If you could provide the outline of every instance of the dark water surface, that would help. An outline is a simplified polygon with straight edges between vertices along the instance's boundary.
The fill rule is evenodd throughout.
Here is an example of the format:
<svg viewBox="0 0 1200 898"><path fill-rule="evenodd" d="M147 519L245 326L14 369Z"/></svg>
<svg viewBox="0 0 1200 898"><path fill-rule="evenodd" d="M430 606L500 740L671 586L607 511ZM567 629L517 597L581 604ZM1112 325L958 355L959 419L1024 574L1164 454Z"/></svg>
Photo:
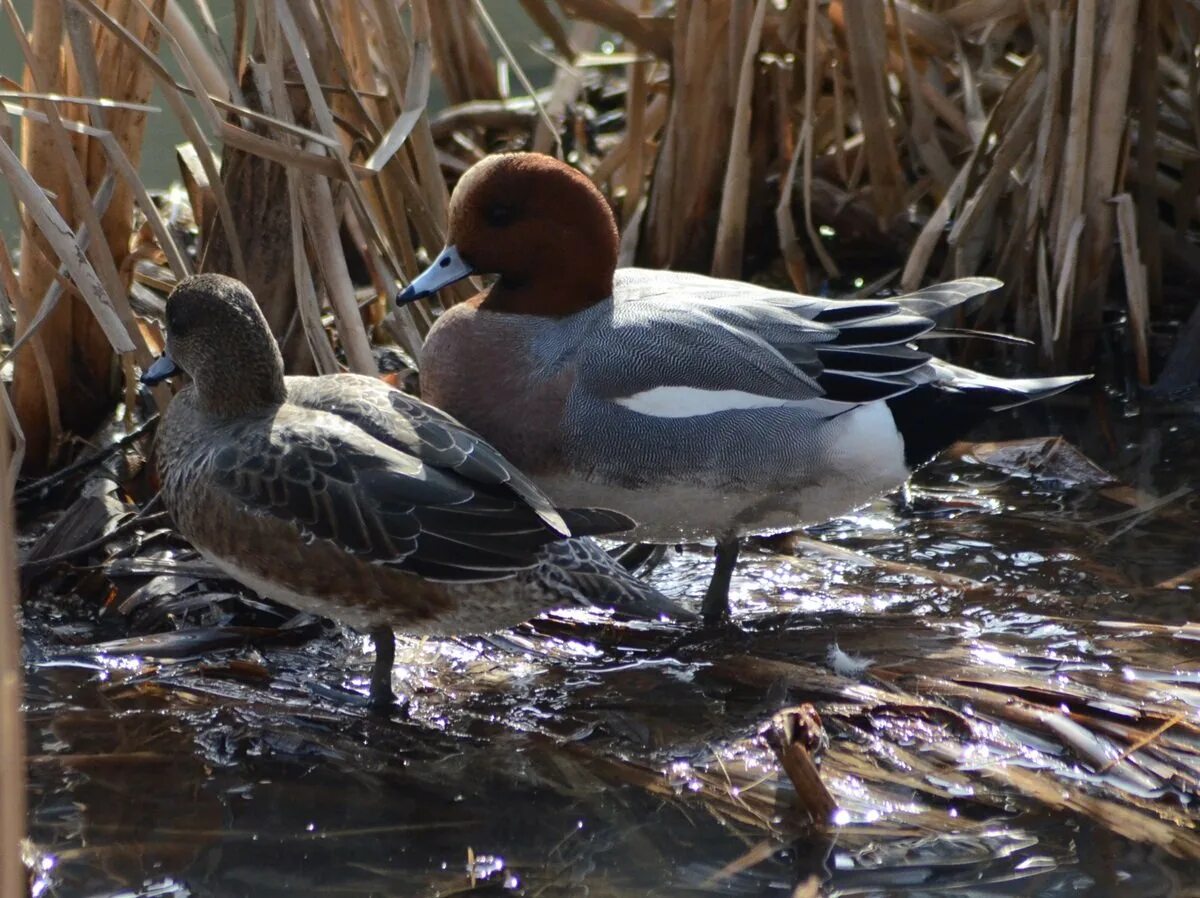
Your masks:
<svg viewBox="0 0 1200 898"><path fill-rule="evenodd" d="M1193 627L1200 516L1197 408L1186 403L1100 421L1080 395L1055 412L1004 423L1008 434L1078 429L1077 442L1121 480L1114 485L1074 462L1066 448L1046 461L976 450L995 464L946 457L923 472L906 508L888 499L791 542L777 541L748 553L735 581L735 625L720 633L612 622L600 616L552 617L491 642L401 639L397 680L413 697L412 719L375 720L344 698L364 691L370 660L360 637L308 619L291 631L253 620L268 637L229 650L125 654L92 647L129 636L128 621L88 600L32 600L26 606L31 836L39 872L34 895L770 895L1157 896L1198 894L1200 839L1195 830L1200 737L1200 631ZM823 779L839 806L832 827L812 828L759 729L781 708L813 702L830 743L819 755ZM652 580L670 595L698 603L710 563L703 549L670 554ZM208 601L155 628L245 625L246 606ZM873 567L843 549L888 562Z"/></svg>

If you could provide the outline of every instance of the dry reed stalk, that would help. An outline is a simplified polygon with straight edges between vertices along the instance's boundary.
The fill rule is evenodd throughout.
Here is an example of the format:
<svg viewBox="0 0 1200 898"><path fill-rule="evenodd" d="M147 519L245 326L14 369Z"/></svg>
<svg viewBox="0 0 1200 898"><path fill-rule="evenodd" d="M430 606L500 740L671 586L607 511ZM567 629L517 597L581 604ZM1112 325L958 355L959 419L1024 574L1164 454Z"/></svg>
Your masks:
<svg viewBox="0 0 1200 898"><path fill-rule="evenodd" d="M780 198L775 210L776 224L779 234L780 248L792 285L798 293L807 293L809 288L808 272L806 262L795 227L795 221L792 209L792 198L798 165L806 144L797 141L792 159L786 171L781 187Z"/></svg>
<svg viewBox="0 0 1200 898"><path fill-rule="evenodd" d="M751 169L749 145L752 106L751 102L757 67L757 59L768 0L758 0L748 34L738 41L744 48L737 66L738 75L734 104L734 116L729 141L728 160L723 183L711 273L719 277L736 278L741 276Z"/></svg>
<svg viewBox="0 0 1200 898"><path fill-rule="evenodd" d="M351 370L362 374L376 374L378 370L365 332L339 238L337 217L329 182L320 176L300 176L300 203L317 263L328 290L337 323L338 332Z"/></svg>
<svg viewBox="0 0 1200 898"><path fill-rule="evenodd" d="M668 103L666 96L659 93L648 103L638 116L637 130L627 130L595 167L591 173L592 180L599 185L613 183L611 189L614 196L620 197L623 189L633 190L635 201L631 206L631 216L637 209L643 195L642 190L654 158L653 138L658 134L667 119ZM635 160L635 152L640 148L640 157ZM625 194L627 201L630 194Z"/></svg>
<svg viewBox="0 0 1200 898"><path fill-rule="evenodd" d="M15 319L12 309L13 298L18 292L18 281L15 268L3 234L0 232L0 327L10 331L15 331Z"/></svg>
<svg viewBox="0 0 1200 898"><path fill-rule="evenodd" d="M24 725L21 711L22 691L20 636L17 624L17 593L14 537L15 531L12 501L10 467L14 462L10 455L10 439L6 416L0 413L0 469L5 475L0 480L0 896L17 896L26 894L28 885L22 860L22 843L25 836L26 814Z"/></svg>
<svg viewBox="0 0 1200 898"><path fill-rule="evenodd" d="M753 9L724 0L681 0L676 6L670 113L657 159L639 250L640 263L651 266L705 271L709 268L716 223L711 211L718 206L721 185L727 161L725 155L733 110L731 101L737 74L731 70L729 49L732 19Z"/></svg>
<svg viewBox="0 0 1200 898"><path fill-rule="evenodd" d="M805 34L805 45L804 114L798 140L798 152L802 153L803 165L802 178L805 227L812 248L826 273L832 276L837 274L837 265L825 250L813 220L812 188L813 182L814 134L814 123L817 89L817 0L808 0ZM835 130L839 137L842 132L840 120L835 122ZM835 108L835 120L841 119ZM839 139L837 146L842 146Z"/></svg>
<svg viewBox="0 0 1200 898"><path fill-rule="evenodd" d="M800 804L817 826L830 824L838 805L823 782L812 756L823 741L827 741L815 708L807 705L797 708L784 710L774 716L764 731L765 740L775 753L780 764L792 784Z"/></svg>
<svg viewBox="0 0 1200 898"><path fill-rule="evenodd" d="M204 172L206 181L211 187L215 208L221 225L229 236L235 272L244 279L246 275L246 267L234 224L234 216L220 179L217 163L197 119L184 99L185 92L196 99L207 123L216 130L223 125L218 107L224 98L210 96L192 61L186 56L180 44L158 16L154 15L142 0L136 0L150 21L152 29L148 34L149 43L126 28L93 0L75 0L110 34L121 42L149 69L178 122L191 142L191 148ZM181 87L158 60L154 48L160 40L164 41L171 50L188 83L188 88ZM225 135L227 142L233 142L233 135Z"/></svg>
<svg viewBox="0 0 1200 898"><path fill-rule="evenodd" d="M281 347L287 368L298 373L312 372L313 351L298 335L285 339L294 317L296 287L292 274L288 190L288 166L274 158L249 151L242 146L228 146L222 155L220 186L229 199L236 239L231 239L229 230L215 226L202 229L201 269L208 272L238 276L237 254L254 261L246 266L242 279L252 291ZM298 121L286 94L275 89L282 80L282 70L263 77L263 69L248 69L240 91L244 105L267 116L293 123ZM245 121L246 133L269 139L272 131L264 121ZM208 184L203 195L192 192L192 208L203 208L214 203ZM299 124L308 127L307 108L299 112ZM242 117L230 114L231 121L236 122Z"/></svg>
<svg viewBox="0 0 1200 898"><path fill-rule="evenodd" d="M546 36L552 43L557 54L565 60L575 60L577 53L575 46L563 25L550 9L546 0L520 0L522 6L528 16Z"/></svg>
<svg viewBox="0 0 1200 898"><path fill-rule="evenodd" d="M623 36L635 46L647 51L664 60L671 60L674 55L669 29L657 26L670 24L668 18L651 18L644 16L614 0L557 0L558 4L569 18L591 21ZM683 3L676 3L675 16L678 16ZM676 41L680 33L676 30Z"/></svg>
<svg viewBox="0 0 1200 898"><path fill-rule="evenodd" d="M296 288L296 303L304 334L318 374L331 374L339 371L337 360L329 343L321 318L320 304L313 286L303 233L302 216L298 182L302 176L292 171L288 176L289 222L291 243L293 280Z"/></svg>
<svg viewBox="0 0 1200 898"><path fill-rule="evenodd" d="M289 4L276 3L277 23L285 39L292 61L299 73L320 134L328 141L328 150L338 161L342 175L340 187L345 201L356 217L366 244L367 258L379 266L386 261L390 270L378 270L379 278L392 282L396 267L388 244L375 217L371 213L366 196L359 181L359 173L340 137L341 128L335 120L314 61L329 69L331 61L324 56L340 52L336 42L328 41L319 45L306 35L307 29L300 28L304 17L297 18ZM318 253L327 287L333 300L340 338L347 347L354 345L352 366L357 370L375 370L372 362L366 369L362 351L366 344L366 337L360 317L351 309L353 288L340 248L336 243L319 242L314 238L314 248ZM317 198L319 215L307 224L325 231L327 237L338 238L338 213L330 184L324 179L318 179L312 197ZM344 72L348 69L342 58L337 67ZM370 127L373 136L378 134L379 127ZM371 125L367 120L360 120L360 125ZM330 198L327 204L323 197L327 192ZM318 210L309 208L310 214Z"/></svg>
<svg viewBox="0 0 1200 898"><path fill-rule="evenodd" d="M490 52L478 24L476 9L471 0L438 0L430 6L432 47L437 70L450 103L455 105L476 99L493 99L501 96Z"/></svg>
<svg viewBox="0 0 1200 898"><path fill-rule="evenodd" d="M415 230L420 242L435 245L445 237L445 209L449 198L436 161L436 152L426 113L432 68L431 27L427 4L423 1L413 4L412 35L406 33L398 15L384 4L377 2L375 9L381 25L379 44L397 64L384 70L384 77L391 84L390 98L378 101L376 114L381 121L394 116L394 123L367 160L367 167L380 174L372 182L368 198L390 240L397 261L406 272L416 270L416 254L409 230Z"/></svg>
<svg viewBox="0 0 1200 898"><path fill-rule="evenodd" d="M1031 200L1027 205L1024 226L1028 248L1037 237L1036 232L1039 221L1045 221L1050 214L1052 189L1056 178L1059 155L1057 151L1061 144L1062 124L1058 111L1061 97L1061 88L1064 78L1064 27L1062 10L1056 5L1049 10L1048 36L1043 45L1047 83L1038 130L1029 189ZM1045 245L1041 239L1043 250Z"/></svg>
<svg viewBox="0 0 1200 898"><path fill-rule="evenodd" d="M648 91L649 65L641 58L629 65L627 73L628 85L625 98L626 110L626 138L628 149L622 169L621 187L622 199L620 213L620 223L623 227L629 223L642 200L646 174L647 140L646 113L649 100ZM642 0L641 10L644 14L649 11L648 0Z"/></svg>
<svg viewBox="0 0 1200 898"><path fill-rule="evenodd" d="M474 0L474 7L481 22L524 89L537 110L541 120L538 128L544 128L550 142L555 145L557 157L562 158L564 154L558 127L545 107L521 65L508 45L501 31L495 24L482 0ZM536 144L542 131L535 131L534 140ZM570 88L570 82L566 82L566 87Z"/></svg>
<svg viewBox="0 0 1200 898"><path fill-rule="evenodd" d="M427 0L421 0L413 4L411 49L397 10L385 0L375 0L377 14L383 29L379 39L382 50L390 52L411 53L411 61L407 69L395 72L391 66L383 70L383 77L393 81L392 102L403 96L403 112L409 112L417 99L413 78L429 79L432 71L431 24ZM428 211L430 227L441 239L445 236L448 192L440 171L428 114L422 114L413 129L408 146L414 161L411 179L418 184L420 204ZM428 98L426 92L420 105L424 106ZM396 62L400 66L403 55ZM402 71L405 79L398 78Z"/></svg>
<svg viewBox="0 0 1200 898"><path fill-rule="evenodd" d="M1124 270L1130 329L1133 340L1139 383L1144 387L1150 387L1149 336L1149 325L1150 303L1146 266L1142 263L1137 240L1136 212L1133 199L1127 194L1121 194L1115 198L1117 226Z"/></svg>
<svg viewBox="0 0 1200 898"><path fill-rule="evenodd" d="M90 242L87 256L97 281L92 288L92 312L74 294L58 305L38 327L58 402L63 430L87 434L100 422L116 398L119 373L113 352L137 349L143 361L148 360L126 299L129 271L121 272L129 252L134 192L122 181L102 217L93 207L92 195L109 170L107 155L101 142L85 137L70 138L62 119L86 115L112 133L120 149L136 166L146 114L141 110L90 106L83 110L35 100L46 120L23 119L23 168L38 186L56 196L56 212L68 230L84 225L103 238ZM30 42L10 0L4 7L26 60L25 88L30 92L109 97L142 105L148 98L150 83L144 71L116 40L101 38L93 53L81 51L77 21L70 50L66 49L69 34L63 4L38 4ZM30 470L42 470L52 464L60 448L51 438L56 425L49 421L43 370L33 352L16 357L12 398L26 441L25 463ZM40 228L46 237L47 215L27 207L17 305L18 331L24 331L35 312L34 298L43 296L57 277L58 262L38 252L35 234ZM144 32L148 24L141 10L120 3L124 25ZM99 307L113 311L117 322L108 326L94 313ZM10 182L22 175L8 173Z"/></svg>
<svg viewBox="0 0 1200 898"><path fill-rule="evenodd" d="M954 169L939 139L934 115L931 106L944 110L943 118L953 118L954 111L947 98L935 88L918 72L905 27L895 28L893 21L889 19L890 31L894 32L900 45L904 66L904 73L913 108L910 122L909 135L917 150L921 160L929 171L940 193L944 195L954 177ZM894 0L891 0L889 11L894 19L907 23L912 20L902 18Z"/></svg>
<svg viewBox="0 0 1200 898"><path fill-rule="evenodd" d="M998 141L989 165L952 228L948 240L955 250L955 272L960 273L978 270L985 252L996 231L996 207L1008 184L1010 172L1020 159L1027 154L1036 134L1045 79L1034 65L1022 71L1022 77L1013 81L1010 91L1017 99L1015 114L1007 121L1003 121L1004 104L998 104L994 116L1001 121L990 121L985 133L995 135Z"/></svg>
<svg viewBox="0 0 1200 898"><path fill-rule="evenodd" d="M577 100L584 87L583 72L574 65L576 58L572 55L565 58L556 68L551 85L549 96L544 107L545 116L539 119L533 135L532 148L534 152L548 153L554 150L561 159L564 154L560 134L566 112ZM600 34L598 26L588 22L580 22L573 25L570 40L572 45L589 46L595 42Z"/></svg>
<svg viewBox="0 0 1200 898"><path fill-rule="evenodd" d="M1126 151L1127 109L1136 43L1138 10L1142 4L1118 0L1110 0L1103 7L1104 16L1100 22L1099 51L1091 104L1096 113L1092 118L1088 146L1084 209L1089 231L1085 256L1086 277L1077 280L1076 313L1072 331L1077 337L1068 350L1075 364L1090 364L1101 321L1114 230L1114 209L1110 200L1121 191L1119 182L1121 163ZM1136 279L1142 272L1133 270L1128 276ZM1122 115L1107 114L1109 110L1120 110Z"/></svg>
<svg viewBox="0 0 1200 898"><path fill-rule="evenodd" d="M1153 139L1159 132L1159 95L1162 87L1159 78L1158 56L1160 17L1160 3L1144 3L1140 13L1135 79L1137 95L1137 129L1140 136L1136 147L1137 187L1136 191L1137 219L1136 226L1146 270L1149 306L1153 309L1160 307L1162 290L1163 254L1159 233L1156 183L1160 157L1157 140Z"/></svg>
<svg viewBox="0 0 1200 898"><path fill-rule="evenodd" d="M888 53L884 25L884 5L877 0L842 0L846 29L845 34L858 114L862 124L866 160L870 176L872 204L881 221L890 220L899 210L903 196L901 167L897 156L886 86L886 71L879 63Z"/></svg>
<svg viewBox="0 0 1200 898"><path fill-rule="evenodd" d="M210 95L232 98L241 103L237 78L238 69L231 69L216 62L225 56L215 22L205 0L197 0L195 5L205 28L208 41L203 41L181 8L179 0L168 0L162 18L167 31L173 35L184 54L191 62Z"/></svg>
<svg viewBox="0 0 1200 898"><path fill-rule="evenodd" d="M1062 164L1060 170L1061 187L1058 194L1058 203L1051 220L1051 229L1054 235L1055 277L1061 281L1070 235L1083 211L1086 176L1086 141L1091 113L1091 88L1094 71L1094 42L1097 0L1080 0L1076 13L1074 58L1071 70L1072 80L1070 102Z"/></svg>

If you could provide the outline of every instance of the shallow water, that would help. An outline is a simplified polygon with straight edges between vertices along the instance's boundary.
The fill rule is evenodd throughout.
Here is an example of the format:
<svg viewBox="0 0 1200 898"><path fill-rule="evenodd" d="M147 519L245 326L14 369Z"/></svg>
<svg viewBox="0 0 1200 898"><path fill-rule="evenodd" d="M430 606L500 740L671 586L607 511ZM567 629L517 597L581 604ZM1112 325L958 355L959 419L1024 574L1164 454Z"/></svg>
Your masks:
<svg viewBox="0 0 1200 898"><path fill-rule="evenodd" d="M891 498L793 540L774 540L747 552L735 582L735 625L714 635L666 625L625 624L594 615L555 616L490 641L400 640L396 683L412 696L411 719L373 720L350 700L364 691L370 659L362 638L248 598L148 599L129 617L91 597L31 600L26 608L31 833L37 895L756 895L1146 895L1193 895L1200 886L1196 800L1200 786L1200 629L1192 628L1196 574L1170 582L1200 563L1197 408L1184 404L1108 421L1109 441L1080 398L1074 407L1000 425L1009 434L1065 430L1124 484L1102 483L1094 472L1021 459L1013 472L968 459L943 458L921 474L906 506ZM823 779L839 808L830 827L811 826L761 729L779 710L807 703L819 712L828 746L817 751ZM701 549L670 553L651 579L672 596L698 603L710 560ZM190 651L172 633L206 626ZM156 631L161 642L129 645L129 635ZM108 580L97 571L89 588L103 597ZM109 570L120 597L134 587ZM1130 508L1131 486L1151 511ZM208 648L222 633L235 647Z"/></svg>

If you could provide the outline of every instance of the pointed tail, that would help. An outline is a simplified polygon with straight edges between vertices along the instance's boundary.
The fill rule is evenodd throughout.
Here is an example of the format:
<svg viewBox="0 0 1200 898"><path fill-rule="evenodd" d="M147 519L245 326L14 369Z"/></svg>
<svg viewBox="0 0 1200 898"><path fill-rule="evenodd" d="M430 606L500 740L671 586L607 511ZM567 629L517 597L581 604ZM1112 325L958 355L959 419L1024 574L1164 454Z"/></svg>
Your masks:
<svg viewBox="0 0 1200 898"><path fill-rule="evenodd" d="M609 608L635 616L654 619L666 616L678 621L693 621L698 619L695 614L684 609L653 587L629 573L595 542L587 537L554 542L546 546L542 554L544 561L537 569L537 576L547 588L570 603L587 607Z"/></svg>
<svg viewBox="0 0 1200 898"><path fill-rule="evenodd" d="M925 381L909 392L886 401L904 441L906 464L911 470L929 461L938 453L969 433L972 429L992 414L1048 398L1091 378L1087 375L1034 378L1007 378L995 377L935 360L928 367Z"/></svg>

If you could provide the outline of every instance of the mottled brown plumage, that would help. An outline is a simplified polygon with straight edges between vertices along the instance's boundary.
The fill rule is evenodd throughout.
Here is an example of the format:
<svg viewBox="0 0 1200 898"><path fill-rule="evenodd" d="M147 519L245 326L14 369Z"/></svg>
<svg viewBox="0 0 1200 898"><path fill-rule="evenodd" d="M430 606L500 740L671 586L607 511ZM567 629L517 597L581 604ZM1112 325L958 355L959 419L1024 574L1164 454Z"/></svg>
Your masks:
<svg viewBox="0 0 1200 898"><path fill-rule="evenodd" d="M284 378L278 350L250 293L237 280L204 274L183 281L167 301L168 356L195 381L174 398L161 423L157 448L165 502L181 531L201 553L241 582L268 596L379 635L384 627L419 633L483 633L509 627L551 608L571 604L624 604L654 614L672 607L657 592L628 575L583 534L628 529L633 523L619 514L587 509L558 512L541 491L488 444L447 415L372 378L349 374ZM390 690L390 668L378 674L373 688Z"/></svg>

